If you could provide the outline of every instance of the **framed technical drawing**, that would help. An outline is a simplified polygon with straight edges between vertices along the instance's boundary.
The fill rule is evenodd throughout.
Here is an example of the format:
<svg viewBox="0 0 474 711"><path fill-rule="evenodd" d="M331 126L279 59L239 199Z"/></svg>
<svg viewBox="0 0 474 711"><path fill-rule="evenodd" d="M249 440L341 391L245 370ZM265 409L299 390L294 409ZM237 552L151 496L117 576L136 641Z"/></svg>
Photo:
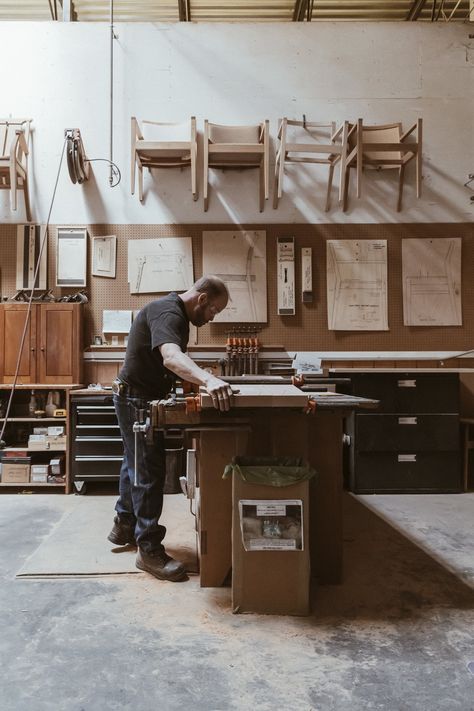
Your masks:
<svg viewBox="0 0 474 711"><path fill-rule="evenodd" d="M92 239L92 276L115 278L116 274L116 245L117 239L115 235L109 236L94 236Z"/></svg>
<svg viewBox="0 0 474 711"><path fill-rule="evenodd" d="M57 227L56 255L56 286L63 287L85 287L87 282L87 239L88 235L86 227Z"/></svg>
<svg viewBox="0 0 474 711"><path fill-rule="evenodd" d="M17 251L16 274L16 289L39 289L43 290L47 288L47 235L45 238L45 226L30 224L18 225L17 232ZM40 263L35 279L35 275L38 259L40 259ZM40 247L44 236L44 247Z"/></svg>

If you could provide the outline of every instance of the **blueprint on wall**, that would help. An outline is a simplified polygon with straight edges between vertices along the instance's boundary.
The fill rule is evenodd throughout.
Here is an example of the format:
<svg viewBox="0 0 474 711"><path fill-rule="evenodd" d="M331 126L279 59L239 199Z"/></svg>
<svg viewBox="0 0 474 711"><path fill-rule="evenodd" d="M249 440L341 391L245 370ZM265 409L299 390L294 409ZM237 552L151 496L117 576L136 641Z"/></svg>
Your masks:
<svg viewBox="0 0 474 711"><path fill-rule="evenodd" d="M461 238L442 238L438 239L402 239L403 316L405 326L439 326L462 325L461 294Z"/></svg>
<svg viewBox="0 0 474 711"><path fill-rule="evenodd" d="M214 322L265 322L267 317L266 274L266 231L203 231L203 274L216 274L224 281L229 291L230 297L227 307L215 317Z"/></svg>
<svg viewBox="0 0 474 711"><path fill-rule="evenodd" d="M387 240L327 240L327 292L328 326L329 330L388 330L387 285Z"/></svg>
<svg viewBox="0 0 474 711"><path fill-rule="evenodd" d="M194 281L193 276L192 243L191 238L182 238L171 237L167 238L128 240L128 279L130 287L130 293L160 293L172 291L184 291L191 287Z"/></svg>

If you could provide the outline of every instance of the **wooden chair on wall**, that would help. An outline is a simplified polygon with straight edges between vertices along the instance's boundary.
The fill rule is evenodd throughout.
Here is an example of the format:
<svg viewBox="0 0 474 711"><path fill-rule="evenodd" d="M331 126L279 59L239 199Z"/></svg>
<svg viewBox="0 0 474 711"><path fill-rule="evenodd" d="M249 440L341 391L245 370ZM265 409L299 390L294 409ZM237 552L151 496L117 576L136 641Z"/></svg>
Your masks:
<svg viewBox="0 0 474 711"><path fill-rule="evenodd" d="M131 162L131 191L134 195L136 170L138 167L138 177L139 199L143 203L143 169L164 168L182 167L191 166L191 188L194 201L198 199L197 185L197 145L196 122L195 116L188 121L181 123L161 123L153 121L143 120L140 126L136 117L131 118L131 145L132 149Z"/></svg>
<svg viewBox="0 0 474 711"><path fill-rule="evenodd" d="M0 189L10 190L11 196L11 210L17 211L17 190L23 190L26 213L28 223L32 220L28 192L28 167L27 163L29 150L28 146L29 140L31 119L0 119Z"/></svg>
<svg viewBox="0 0 474 711"><path fill-rule="evenodd" d="M259 168L260 184L260 193L259 208L261 213L264 208L264 202L269 198L269 123L268 119L257 125L243 126L233 126L214 124L205 119L204 126L204 210L208 211L209 199L209 168L216 168L220 169L233 168L241 169L248 168Z"/></svg>
<svg viewBox="0 0 474 711"><path fill-rule="evenodd" d="M339 186L339 200L342 200L343 188L343 182L345 171L345 162L347 151L347 139L348 125L346 121L336 132L336 122L324 123L290 120L285 117L280 120L278 136L280 143L276 156L273 205L275 210L278 206L278 201L282 197L284 172L286 164L321 164L329 166L325 208L326 213L330 208L330 197L333 179L334 169L337 163L341 162Z"/></svg>
<svg viewBox="0 0 474 711"><path fill-rule="evenodd" d="M347 211L350 173L350 168L356 168L357 197L361 197L362 173L364 169L388 170L395 169L399 171L397 211L401 211L405 167L411 160L415 159L416 165L416 192L418 199L421 194L422 168L422 119L418 119L407 131L403 132L401 123L397 123L382 125L364 125L361 118L357 123L350 126L348 133L349 153L346 161L343 196L343 211ZM405 139L414 134L415 141L409 142Z"/></svg>

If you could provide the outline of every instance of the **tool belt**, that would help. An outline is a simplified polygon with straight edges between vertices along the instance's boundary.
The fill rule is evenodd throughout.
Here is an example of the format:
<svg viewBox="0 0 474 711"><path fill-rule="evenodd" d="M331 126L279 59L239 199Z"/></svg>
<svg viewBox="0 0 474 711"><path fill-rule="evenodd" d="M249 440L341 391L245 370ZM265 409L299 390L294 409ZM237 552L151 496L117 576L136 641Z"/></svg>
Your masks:
<svg viewBox="0 0 474 711"><path fill-rule="evenodd" d="M113 393L118 395L124 397L136 398L144 400L148 400L148 398L142 393L129 386L127 383L117 378L112 383L111 388Z"/></svg>

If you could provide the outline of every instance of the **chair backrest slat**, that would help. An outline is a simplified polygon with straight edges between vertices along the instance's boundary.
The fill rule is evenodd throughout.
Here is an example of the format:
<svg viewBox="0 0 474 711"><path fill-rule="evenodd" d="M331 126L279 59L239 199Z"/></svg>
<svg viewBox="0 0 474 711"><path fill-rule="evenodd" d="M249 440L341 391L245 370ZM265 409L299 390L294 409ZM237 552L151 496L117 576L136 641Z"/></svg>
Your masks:
<svg viewBox="0 0 474 711"><path fill-rule="evenodd" d="M228 126L209 123L209 139L211 143L228 143L232 144L245 143L253 143L257 144L261 142L261 125L249 126Z"/></svg>

